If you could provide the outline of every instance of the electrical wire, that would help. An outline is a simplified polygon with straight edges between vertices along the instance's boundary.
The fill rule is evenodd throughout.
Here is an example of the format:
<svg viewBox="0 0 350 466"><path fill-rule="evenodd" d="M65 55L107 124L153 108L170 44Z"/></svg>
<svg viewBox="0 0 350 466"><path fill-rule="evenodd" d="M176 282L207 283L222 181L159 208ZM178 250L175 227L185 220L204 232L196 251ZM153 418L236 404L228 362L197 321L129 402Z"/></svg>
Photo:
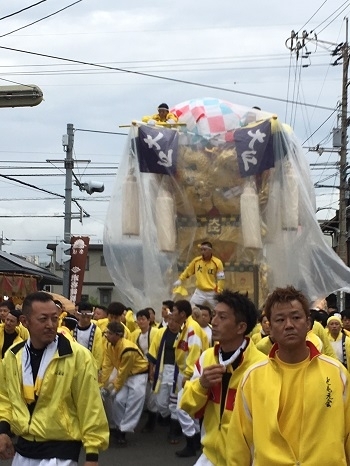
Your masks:
<svg viewBox="0 0 350 466"><path fill-rule="evenodd" d="M84 132L99 133L104 134L108 134L121 135L128 136L128 133L115 132L107 131L96 130L86 129L75 128L75 132L77 131Z"/></svg>
<svg viewBox="0 0 350 466"><path fill-rule="evenodd" d="M312 20L325 4L329 0L324 0L324 1L321 5L315 12L306 22L297 32L296 34L297 34L302 30L303 30L308 23Z"/></svg>
<svg viewBox="0 0 350 466"><path fill-rule="evenodd" d="M326 29L342 14L349 8L349 5L347 5L331 20L330 21L329 23L316 33L319 34L320 34ZM348 3L347 1L346 3Z"/></svg>
<svg viewBox="0 0 350 466"><path fill-rule="evenodd" d="M350 2L348 1L350 0L346 0L346 1L337 8L336 8L334 12L332 13L327 17L311 31L310 32L312 33L316 31L322 25L327 21L335 14L337 13L337 11L341 9L345 5ZM341 14L343 10L338 14ZM318 31L318 35L320 32L322 31Z"/></svg>
<svg viewBox="0 0 350 466"><path fill-rule="evenodd" d="M22 9L15 12L2 17L0 17L0 21L7 18L12 17L22 12L32 8L38 5L47 1L48 0L41 0L36 3L28 6L29 7L22 8Z"/></svg>
<svg viewBox="0 0 350 466"><path fill-rule="evenodd" d="M0 174L0 178L1 177L5 179L25 186L30 188L33 189L50 194L59 198L61 198L65 199L65 196L39 187L22 181L6 175ZM89 215L79 204L75 198L71 199L75 204L86 216L90 217L90 213Z"/></svg>
<svg viewBox="0 0 350 466"><path fill-rule="evenodd" d="M333 110L333 108L321 106L316 107L312 104L287 101L284 99L253 93L226 88L223 87L205 84L163 76L137 71L102 65L95 64L91 62L86 62L79 60L71 59L35 52L28 51L10 47L0 46L0 49L5 50L48 58L86 65L107 69L140 76L148 77L161 80L178 83L192 85L205 88L219 90L263 99L283 102L296 103L302 105L325 110Z"/></svg>
<svg viewBox="0 0 350 466"><path fill-rule="evenodd" d="M337 110L337 108L332 111L332 112L316 129L302 144L303 145L320 129L332 116Z"/></svg>
<svg viewBox="0 0 350 466"><path fill-rule="evenodd" d="M0 35L0 38L2 38L12 34L28 27L38 23L55 15L81 2L83 0L78 0L73 3L50 14L26 25L18 28L7 33Z"/></svg>

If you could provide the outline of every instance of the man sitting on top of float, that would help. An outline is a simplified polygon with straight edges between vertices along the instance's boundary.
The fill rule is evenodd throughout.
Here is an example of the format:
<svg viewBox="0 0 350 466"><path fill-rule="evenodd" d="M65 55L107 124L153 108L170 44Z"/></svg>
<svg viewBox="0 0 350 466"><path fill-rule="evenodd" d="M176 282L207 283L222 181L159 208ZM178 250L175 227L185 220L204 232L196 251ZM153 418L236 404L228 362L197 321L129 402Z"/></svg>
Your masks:
<svg viewBox="0 0 350 466"><path fill-rule="evenodd" d="M152 125L154 125L158 123L166 123L173 124L177 122L178 120L177 116L174 114L169 112L169 106L165 103L163 103L158 106L158 113L151 116L145 116L142 118L142 122Z"/></svg>

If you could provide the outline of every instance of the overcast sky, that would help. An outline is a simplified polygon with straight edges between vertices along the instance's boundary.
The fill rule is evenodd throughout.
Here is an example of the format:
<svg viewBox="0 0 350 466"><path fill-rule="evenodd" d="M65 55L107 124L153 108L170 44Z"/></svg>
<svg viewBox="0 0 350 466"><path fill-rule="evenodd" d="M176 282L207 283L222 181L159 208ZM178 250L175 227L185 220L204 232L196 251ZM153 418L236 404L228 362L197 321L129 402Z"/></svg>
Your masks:
<svg viewBox="0 0 350 466"><path fill-rule="evenodd" d="M74 187L73 196L81 199L80 204L92 216L81 223L77 220L72 220L72 234L90 234L92 243L102 240L103 226L117 167L126 139L123 135L81 131L127 132L118 126L154 112L159 103L166 102L171 106L189 99L211 96L247 106L258 105L293 126L301 142L306 148L321 143L331 148L330 132L336 122L336 113L331 114L341 96L342 67L329 65L335 60L330 56L331 46L310 42L297 63L285 45L292 31L316 31L319 40L337 44L345 40L344 16L350 11L349 1L335 0L296 0L289 6L284 2L272 0L266 1L234 2L230 0L191 2L181 0L169 1L83 0L53 16L16 32L12 32L72 4L73 0L47 0L18 14L12 14L37 2L33 0L14 0L2 3L0 14L0 85L15 83L38 85L43 91L45 100L36 108L0 108L1 126L0 173L60 195L64 195L64 182L62 137L69 122L75 127L74 156L77 160L91 159L89 166L84 162L76 164L75 173L83 183L91 179L105 182L105 192L91 197ZM46 244L63 238L63 200L0 177L0 230L6 239L2 250L47 258ZM316 190L318 206L337 206L338 191L333 189ZM321 156L305 149L305 155L311 164L335 161L337 156L325 153ZM335 186L337 180L334 176L323 182L333 171L318 169L312 172L314 181ZM131 73L39 56L34 53L127 70ZM310 104L306 107L287 104L288 99ZM193 84L162 80L157 76L187 81ZM332 217L335 212L323 210L322 218ZM49 164L48 159L63 160ZM22 217L32 213L32 218ZM211 89L205 85L222 89Z"/></svg>

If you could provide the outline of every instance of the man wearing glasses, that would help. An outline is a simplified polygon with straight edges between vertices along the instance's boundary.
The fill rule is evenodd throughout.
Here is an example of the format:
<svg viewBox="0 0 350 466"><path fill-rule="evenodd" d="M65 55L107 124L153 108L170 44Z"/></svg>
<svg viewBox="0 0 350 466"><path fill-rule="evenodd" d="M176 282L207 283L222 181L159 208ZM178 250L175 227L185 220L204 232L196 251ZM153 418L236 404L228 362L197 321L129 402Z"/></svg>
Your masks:
<svg viewBox="0 0 350 466"><path fill-rule="evenodd" d="M80 302L76 313L78 324L73 331L73 335L77 342L81 344L89 350L92 354L98 370L100 370L102 366L104 350L103 347L103 337L101 329L96 324L91 322L94 313L92 304L85 302Z"/></svg>

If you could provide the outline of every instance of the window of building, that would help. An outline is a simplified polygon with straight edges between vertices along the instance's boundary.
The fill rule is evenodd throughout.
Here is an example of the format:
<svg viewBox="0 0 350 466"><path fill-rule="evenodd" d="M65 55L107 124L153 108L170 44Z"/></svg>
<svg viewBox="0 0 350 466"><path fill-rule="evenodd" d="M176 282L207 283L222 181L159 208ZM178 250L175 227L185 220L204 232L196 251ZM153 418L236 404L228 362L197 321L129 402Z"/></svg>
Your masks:
<svg viewBox="0 0 350 466"><path fill-rule="evenodd" d="M87 294L81 294L81 297L80 302L88 302L89 300L89 295Z"/></svg>
<svg viewBox="0 0 350 466"><path fill-rule="evenodd" d="M103 253L100 257L100 265L102 266L106 266L106 264L105 259Z"/></svg>
<svg viewBox="0 0 350 466"><path fill-rule="evenodd" d="M111 303L112 295L112 289L99 289L100 297L100 304L106 306L107 306Z"/></svg>

